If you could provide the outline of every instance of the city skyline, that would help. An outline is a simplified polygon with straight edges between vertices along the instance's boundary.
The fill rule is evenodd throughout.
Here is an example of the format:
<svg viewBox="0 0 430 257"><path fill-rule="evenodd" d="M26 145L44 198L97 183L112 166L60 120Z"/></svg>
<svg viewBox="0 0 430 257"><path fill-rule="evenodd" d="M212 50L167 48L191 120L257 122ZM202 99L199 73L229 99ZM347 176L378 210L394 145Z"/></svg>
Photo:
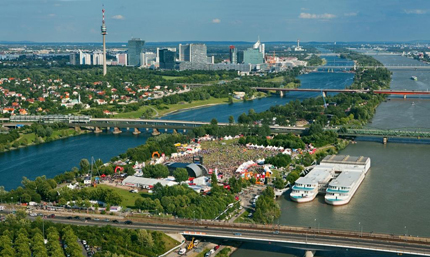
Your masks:
<svg viewBox="0 0 430 257"><path fill-rule="evenodd" d="M402 1L381 2L368 0L360 1L332 1L324 0L288 1L274 0L263 5L256 1L239 0L230 2L224 0L208 1L187 0L178 5L172 0L151 2L126 0L121 2L108 0L103 1L106 11L106 24L109 28L108 42L125 42L134 37L139 37L148 42L201 41L255 41L256 36L260 35L262 41L294 41L299 39L303 42L313 41L326 42L336 41L353 42L360 42L429 40L430 38L417 28L430 22L430 2L423 0L409 1L406 7ZM100 17L101 1L79 0L4 0L0 4L4 14L0 17L0 28L3 32L2 41L63 42L100 42Z"/></svg>

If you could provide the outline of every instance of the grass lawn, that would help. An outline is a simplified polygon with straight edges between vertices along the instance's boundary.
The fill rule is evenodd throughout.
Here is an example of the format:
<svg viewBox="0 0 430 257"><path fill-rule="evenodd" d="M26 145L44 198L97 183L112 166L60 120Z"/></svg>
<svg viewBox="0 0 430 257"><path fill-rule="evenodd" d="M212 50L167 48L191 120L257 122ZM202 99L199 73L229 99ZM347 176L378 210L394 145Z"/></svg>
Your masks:
<svg viewBox="0 0 430 257"><path fill-rule="evenodd" d="M280 83L284 82L284 77L282 76L277 76L279 77L269 78L271 79L266 79L265 82L269 82Z"/></svg>
<svg viewBox="0 0 430 257"><path fill-rule="evenodd" d="M149 109L151 109L150 107L146 106L142 106L136 111L135 111L124 113L119 113L114 115L115 118L136 118L136 119L141 117L144 112Z"/></svg>
<svg viewBox="0 0 430 257"><path fill-rule="evenodd" d="M180 244L180 243L169 236L165 234L163 234L163 236L162 240L164 241L165 245L165 252L169 251L171 249L176 246Z"/></svg>
<svg viewBox="0 0 430 257"><path fill-rule="evenodd" d="M186 78L182 76L163 76L161 77L165 80L173 80Z"/></svg>
<svg viewBox="0 0 430 257"><path fill-rule="evenodd" d="M135 208L135 203L136 199L147 196L149 196L149 194L143 193L132 193L127 190L110 186L101 184L97 186L103 188L111 189L115 191L122 197L122 201L121 206L128 208Z"/></svg>

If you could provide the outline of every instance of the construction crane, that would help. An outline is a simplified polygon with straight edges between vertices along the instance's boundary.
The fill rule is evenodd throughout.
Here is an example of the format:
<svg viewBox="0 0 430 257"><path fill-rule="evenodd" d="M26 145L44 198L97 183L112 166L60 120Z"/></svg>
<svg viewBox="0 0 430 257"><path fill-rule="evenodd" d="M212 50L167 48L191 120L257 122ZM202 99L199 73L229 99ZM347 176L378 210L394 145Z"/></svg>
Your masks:
<svg viewBox="0 0 430 257"><path fill-rule="evenodd" d="M194 242L195 238L193 237L188 246L187 249L190 250L194 248Z"/></svg>

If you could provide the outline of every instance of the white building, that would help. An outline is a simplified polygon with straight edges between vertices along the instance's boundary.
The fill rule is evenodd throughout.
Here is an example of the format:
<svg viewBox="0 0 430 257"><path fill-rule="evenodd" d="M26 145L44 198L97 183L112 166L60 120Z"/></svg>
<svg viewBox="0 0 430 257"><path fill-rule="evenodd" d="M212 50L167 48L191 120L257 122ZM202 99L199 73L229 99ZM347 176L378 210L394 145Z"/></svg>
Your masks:
<svg viewBox="0 0 430 257"><path fill-rule="evenodd" d="M173 186L179 184L176 182L171 180L163 179L157 179L140 177L132 176L128 176L127 178L122 181L122 185L134 187L138 187L149 188L153 187L155 184L159 183L163 186Z"/></svg>

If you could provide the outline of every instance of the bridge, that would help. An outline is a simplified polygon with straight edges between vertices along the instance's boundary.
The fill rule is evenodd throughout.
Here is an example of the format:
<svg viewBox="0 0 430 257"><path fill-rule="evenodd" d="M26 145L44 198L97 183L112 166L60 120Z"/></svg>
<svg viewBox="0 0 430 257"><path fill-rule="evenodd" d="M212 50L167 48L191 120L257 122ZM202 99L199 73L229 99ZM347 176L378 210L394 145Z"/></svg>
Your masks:
<svg viewBox="0 0 430 257"><path fill-rule="evenodd" d="M355 70L359 68L368 69L386 68L390 70L430 70L430 65L391 65L371 66L350 65L326 65L324 66L305 66L305 68L310 69L353 69Z"/></svg>
<svg viewBox="0 0 430 257"><path fill-rule="evenodd" d="M430 95L430 91L410 90L376 90L354 89L323 89L301 88L275 88L257 87L253 87L254 90L259 91L273 91L280 92L280 95L283 96L283 92L317 92L321 93L322 92L325 97L329 93L371 93L389 95L402 95L405 99L407 95Z"/></svg>
<svg viewBox="0 0 430 257"><path fill-rule="evenodd" d="M324 229L317 227L296 227L275 225L263 225L236 223L228 223L206 220L163 219L161 218L139 218L127 217L134 222L128 225L122 223L110 223L110 225L123 228L155 230L170 233L180 233L187 238L214 239L218 241L233 241L250 242L271 245L277 245L285 247L300 249L306 251L306 256L312 256L317 251L343 251L376 252L394 253L399 255L406 254L418 256L430 256L430 238L416 237L408 235L397 235L378 233L359 231L347 231L328 229ZM100 226L107 225L105 221L88 220L88 221L68 219L62 214L56 213L56 218L50 220L54 222L68 224L88 226Z"/></svg>
<svg viewBox="0 0 430 257"><path fill-rule="evenodd" d="M105 118L92 118L88 116L78 116L58 115L52 116L48 115L44 116L16 115L9 118L1 118L2 125L5 127L15 127L19 125L30 125L33 123L38 123L47 124L57 122L62 122L77 130L81 128L88 128L93 129L95 133L100 133L104 129L109 129L113 128L113 134L123 133L121 129L134 129L134 134L141 133L140 129L143 129L156 135L160 134L160 130L168 131L169 130L186 132L191 129L205 125L209 125L211 122L193 121L163 120L141 119L127 119ZM348 129L340 130L337 128L327 128L324 130L337 132L339 136L350 137L372 137L376 138L384 143L388 142L390 138L403 138L420 140L424 143L424 139L430 139L430 131L410 130L359 129ZM272 134L287 133L301 134L308 129L305 127L301 127L273 125L269 127ZM219 126L229 126L232 124L226 123L218 123Z"/></svg>

